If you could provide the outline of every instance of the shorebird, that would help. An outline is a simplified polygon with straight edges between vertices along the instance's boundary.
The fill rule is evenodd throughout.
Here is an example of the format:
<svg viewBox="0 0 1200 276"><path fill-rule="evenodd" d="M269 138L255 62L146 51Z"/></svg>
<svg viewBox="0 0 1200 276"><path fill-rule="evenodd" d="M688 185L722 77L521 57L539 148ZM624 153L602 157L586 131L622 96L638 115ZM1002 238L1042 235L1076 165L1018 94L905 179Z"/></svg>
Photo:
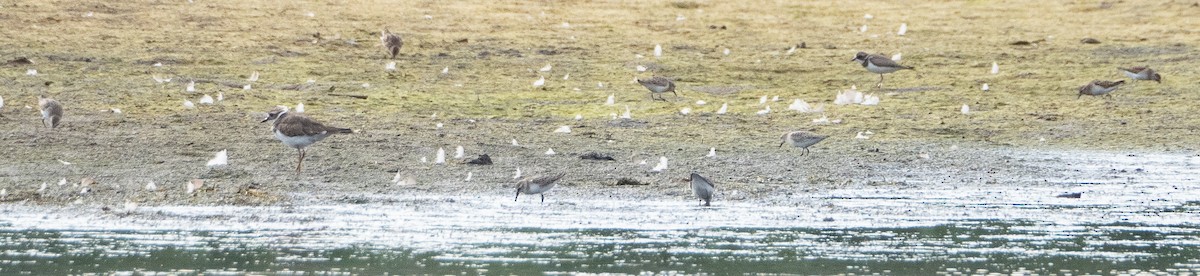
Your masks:
<svg viewBox="0 0 1200 276"><path fill-rule="evenodd" d="M901 65L885 56L868 54L864 52L858 52L852 61L856 61L869 71L880 75L880 80L876 87L882 87L884 78L884 74L890 73L906 69L915 70L913 67Z"/></svg>
<svg viewBox="0 0 1200 276"><path fill-rule="evenodd" d="M56 128L58 126L63 115L63 109L61 104L56 100L40 95L38 101L43 120L44 127Z"/></svg>
<svg viewBox="0 0 1200 276"><path fill-rule="evenodd" d="M559 173L554 175L542 176L533 176L524 178L518 181L517 184L516 196L514 198L514 202L518 199L520 194L540 194L541 198L541 202L544 202L544 192L545 192L551 189L555 186L555 182L562 178L566 173Z"/></svg>
<svg viewBox="0 0 1200 276"><path fill-rule="evenodd" d="M381 35L380 39L384 46L390 52L392 60L394 59L403 45L403 40L398 35L391 33L389 30L385 29L381 31Z"/></svg>
<svg viewBox="0 0 1200 276"><path fill-rule="evenodd" d="M691 187L694 193L704 206L710 206L710 204L715 188L712 182L697 173L693 172L690 176Z"/></svg>
<svg viewBox="0 0 1200 276"><path fill-rule="evenodd" d="M1077 99L1084 95L1089 95L1096 96L1107 95L1111 92L1115 91L1120 85L1124 84L1124 80L1114 81L1108 81L1094 80L1083 86L1079 87L1078 92Z"/></svg>
<svg viewBox="0 0 1200 276"><path fill-rule="evenodd" d="M275 120L274 129L275 137L284 144L298 150L298 161L296 169L297 174L301 172L303 160L305 156L307 147L333 134L344 133L353 133L352 129L326 126L301 114L292 114L288 112L288 108L284 106L277 106L268 112L268 117L261 122Z"/></svg>
<svg viewBox="0 0 1200 276"><path fill-rule="evenodd" d="M670 91L677 97L679 97L675 90L675 86L674 82L670 79L663 77L659 76L655 76L647 80L640 79L636 79L638 83L645 87L651 91L651 98L654 99L653 95ZM659 100L666 100L660 97Z"/></svg>
<svg viewBox="0 0 1200 276"><path fill-rule="evenodd" d="M1127 76L1135 80L1152 80L1161 83L1161 75L1154 70L1145 66L1136 66L1138 67L1124 68L1119 67L1117 68Z"/></svg>
<svg viewBox="0 0 1200 276"><path fill-rule="evenodd" d="M820 142L829 137L827 136L819 135L805 131L792 131L794 132L785 133L781 138L782 141L780 147L789 142L793 147L803 148L805 151L805 155L809 153L808 147Z"/></svg>

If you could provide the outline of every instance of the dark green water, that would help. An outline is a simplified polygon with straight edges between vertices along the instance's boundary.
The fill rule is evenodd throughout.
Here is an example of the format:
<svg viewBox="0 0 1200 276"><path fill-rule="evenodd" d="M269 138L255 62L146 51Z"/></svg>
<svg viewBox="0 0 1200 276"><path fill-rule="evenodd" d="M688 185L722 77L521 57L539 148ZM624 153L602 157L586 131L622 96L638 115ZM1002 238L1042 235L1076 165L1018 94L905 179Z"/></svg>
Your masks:
<svg viewBox="0 0 1200 276"><path fill-rule="evenodd" d="M128 215L8 204L0 209L0 275L46 275L100 273L252 274L256 273L338 275L416 274L669 273L714 273L885 274L906 275L1016 273L1051 274L1196 273L1200 268L1200 202L1197 190L1159 187L1095 184L1084 199L1054 198L1053 192L1024 189L924 190L892 191L874 190L838 191L792 201L796 203L782 206L727 202L712 208L699 208L688 202L645 202L607 201L513 202L506 197L486 197L447 201L418 198L397 199L395 204L288 207L142 207ZM1042 193L1050 196L1017 196Z"/></svg>
<svg viewBox="0 0 1200 276"><path fill-rule="evenodd" d="M326 249L298 248L280 244L247 245L241 237L253 232L124 232L117 235L177 237L186 235L205 240L197 246L151 245L114 238L112 232L44 231L0 232L3 274L30 273L35 275L125 271L162 272L214 271L237 272L344 272L360 274L457 274L461 272L497 274L531 274L547 272L610 272L621 273L664 272L734 274L743 272L839 274L850 273L930 274L951 269L968 272L1000 272L1027 271L1042 274L1064 271L1105 274L1130 270L1192 271L1200 265L1200 249L1194 233L1168 233L1148 231L1104 231L1109 227L1137 227L1133 225L1088 226L1082 235L1030 240L1005 240L996 236L1039 235L1012 229L1020 224L989 222L970 225L888 229L719 229L678 231L589 230L585 231L560 231L533 229L507 229L515 234L534 232L579 241L547 246L499 243L474 245L476 253L379 247L369 244ZM677 241L658 241L667 236Z"/></svg>

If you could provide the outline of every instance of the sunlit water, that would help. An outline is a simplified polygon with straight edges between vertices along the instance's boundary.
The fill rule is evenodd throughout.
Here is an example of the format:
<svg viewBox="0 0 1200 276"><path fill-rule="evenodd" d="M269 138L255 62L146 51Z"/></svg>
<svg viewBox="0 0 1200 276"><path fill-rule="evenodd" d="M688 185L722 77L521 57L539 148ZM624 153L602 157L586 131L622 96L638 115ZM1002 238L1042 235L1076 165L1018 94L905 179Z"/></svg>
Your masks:
<svg viewBox="0 0 1200 276"><path fill-rule="evenodd" d="M917 274L1134 274L1140 272L1183 274L1200 272L1200 188L1190 180L1196 175L1190 161L1157 167L1165 173L1131 182L1110 179L1036 185L988 185L980 187L930 185L859 187L793 196L787 206L755 204L752 200L715 202L713 207L699 207L689 200L631 201L548 197L545 204L530 196L517 202L506 196L455 197L402 197L389 204L347 204L328 206L267 207L144 207L127 216L22 205L0 206L0 275L108 272L223 275L268 272L272 274L420 274L659 273L690 273ZM1079 199L1054 197L1066 191L1084 193Z"/></svg>

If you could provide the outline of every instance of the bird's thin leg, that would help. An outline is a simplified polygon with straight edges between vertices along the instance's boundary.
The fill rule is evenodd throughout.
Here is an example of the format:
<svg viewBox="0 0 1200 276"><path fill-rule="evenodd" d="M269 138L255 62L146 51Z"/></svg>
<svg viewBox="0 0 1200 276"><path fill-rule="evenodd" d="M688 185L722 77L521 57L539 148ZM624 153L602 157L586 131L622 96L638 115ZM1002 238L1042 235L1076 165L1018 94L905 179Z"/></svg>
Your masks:
<svg viewBox="0 0 1200 276"><path fill-rule="evenodd" d="M671 92L678 98L679 98L679 96L676 91L672 90Z"/></svg>
<svg viewBox="0 0 1200 276"><path fill-rule="evenodd" d="M298 175L301 171L303 161L305 153L303 149L298 149L298 161L296 169L296 173L297 171Z"/></svg>
<svg viewBox="0 0 1200 276"><path fill-rule="evenodd" d="M809 154L809 150L806 146L804 149L805 151L804 155L808 155Z"/></svg>
<svg viewBox="0 0 1200 276"><path fill-rule="evenodd" d="M519 189L516 193L516 196L514 198L514 202L518 200L516 199L518 199L520 194L520 190Z"/></svg>
<svg viewBox="0 0 1200 276"><path fill-rule="evenodd" d="M882 74L880 74L880 80L877 85L877 88L882 88L882 87L884 80L884 75Z"/></svg>
<svg viewBox="0 0 1200 276"><path fill-rule="evenodd" d="M544 193L539 195L541 196L541 202L544 203Z"/></svg>

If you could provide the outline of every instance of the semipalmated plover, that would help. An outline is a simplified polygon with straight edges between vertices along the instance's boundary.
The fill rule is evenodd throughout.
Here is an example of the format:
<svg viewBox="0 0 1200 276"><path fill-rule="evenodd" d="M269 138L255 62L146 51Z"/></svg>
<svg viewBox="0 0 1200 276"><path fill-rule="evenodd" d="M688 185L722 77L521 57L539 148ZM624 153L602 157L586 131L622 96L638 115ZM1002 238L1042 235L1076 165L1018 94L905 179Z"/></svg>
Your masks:
<svg viewBox="0 0 1200 276"><path fill-rule="evenodd" d="M715 187L712 182L697 173L691 173L689 178L691 187L695 195L702 202L704 206L709 206L715 191Z"/></svg>
<svg viewBox="0 0 1200 276"><path fill-rule="evenodd" d="M1127 76L1135 80L1152 80L1161 83L1161 75L1154 70L1145 66L1136 66L1138 67L1124 68L1117 68L1120 70Z"/></svg>
<svg viewBox="0 0 1200 276"><path fill-rule="evenodd" d="M520 194L539 194L541 197L541 202L544 202L544 193L555 186L555 182L562 178L566 173L559 173L554 175L542 176L533 176L520 179L517 183L516 195L514 198L514 202L518 199Z"/></svg>
<svg viewBox="0 0 1200 276"><path fill-rule="evenodd" d="M277 106L268 112L268 117L261 122L275 120L274 129L275 137L287 146L298 149L298 161L296 169L297 174L301 172L302 164L306 151L307 147L333 134L342 133L353 133L352 129L326 126L301 114L292 114L288 112L288 108L284 106Z"/></svg>
<svg viewBox="0 0 1200 276"><path fill-rule="evenodd" d="M384 46L389 52L391 54L391 58L394 59L403 45L403 40L397 35L390 32L390 31L386 29L381 31L381 35L380 39Z"/></svg>
<svg viewBox="0 0 1200 276"><path fill-rule="evenodd" d="M1083 86L1079 87L1077 99L1084 95L1088 95L1097 96L1106 95L1116 90L1120 85L1124 84L1124 80L1115 81L1108 81L1094 80Z"/></svg>
<svg viewBox="0 0 1200 276"><path fill-rule="evenodd" d="M42 115L43 123L45 127L56 128L59 124L63 115L63 107L58 101L44 96L39 96L39 109Z"/></svg>
<svg viewBox="0 0 1200 276"><path fill-rule="evenodd" d="M674 82L670 79L663 77L659 76L655 76L647 80L640 79L636 79L638 83L645 87L651 91L651 98L654 99L653 95L662 93L670 91L677 97L679 97L675 90L675 86ZM659 100L666 100L660 97Z"/></svg>
<svg viewBox="0 0 1200 276"><path fill-rule="evenodd" d="M878 55L868 54L864 52L858 52L852 61L856 61L869 71L880 75L880 80L876 87L882 87L884 78L882 75L906 69L913 70L913 67L901 65L894 61L882 55Z"/></svg>
<svg viewBox="0 0 1200 276"><path fill-rule="evenodd" d="M819 135L805 131L795 131L786 133L781 137L781 141L780 148L785 144L790 144L796 147L805 149L805 155L809 153L808 147L820 142L829 137L827 136Z"/></svg>

